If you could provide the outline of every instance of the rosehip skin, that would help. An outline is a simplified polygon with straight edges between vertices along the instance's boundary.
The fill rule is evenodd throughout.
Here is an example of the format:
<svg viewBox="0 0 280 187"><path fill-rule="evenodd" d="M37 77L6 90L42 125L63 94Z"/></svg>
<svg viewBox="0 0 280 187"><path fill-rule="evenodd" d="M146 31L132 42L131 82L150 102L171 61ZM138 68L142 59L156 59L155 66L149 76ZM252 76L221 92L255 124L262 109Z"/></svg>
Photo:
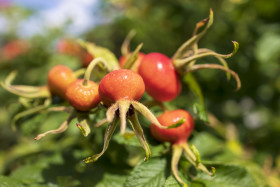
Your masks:
<svg viewBox="0 0 280 187"><path fill-rule="evenodd" d="M87 86L84 86L83 83L84 79L80 79L75 81L68 86L66 90L66 97L68 101L76 110L83 111L88 111L92 109L97 106L100 100L99 98L98 91L98 84L97 84L94 82L89 80Z"/></svg>
<svg viewBox="0 0 280 187"><path fill-rule="evenodd" d="M61 97L61 98L65 98L65 93L67 86L76 80L76 78L73 71L68 67L63 65L58 65L56 66L55 66L49 71L48 76L48 87L50 91L53 95L57 95Z"/></svg>
<svg viewBox="0 0 280 187"><path fill-rule="evenodd" d="M87 67L94 58L93 55L92 55L86 51L82 51L81 53L81 57L80 58L83 66L86 67Z"/></svg>
<svg viewBox="0 0 280 187"><path fill-rule="evenodd" d="M120 69L111 72L105 76L104 77L100 82L99 87L99 94L100 98L104 103L108 107L116 102L116 101L121 100L140 100L145 90L145 85L143 80L140 75L131 70L125 69Z"/></svg>
<svg viewBox="0 0 280 187"><path fill-rule="evenodd" d="M170 101L176 98L179 94L181 90L181 84L175 69L172 63L172 60L170 59L166 56L160 53L152 53L145 55L145 56L142 60L138 69L138 73L141 75L145 83L147 93L156 100L161 102L166 101Z"/></svg>
<svg viewBox="0 0 280 187"><path fill-rule="evenodd" d="M65 54L72 55L76 56L80 54L80 46L73 41L69 39L62 39L58 41L57 46L57 51L62 54Z"/></svg>
<svg viewBox="0 0 280 187"><path fill-rule="evenodd" d="M151 124L150 129L153 136L153 137L159 141L164 142L169 142L172 144L181 144L186 142L188 138L191 134L194 128L194 122L193 118L190 113L184 110L179 109L171 111L168 111L164 113L157 118L160 123L164 126L168 126L172 125L178 121L183 118L186 121L180 126L175 128L169 129L162 129L153 124Z"/></svg>
<svg viewBox="0 0 280 187"><path fill-rule="evenodd" d="M22 40L15 40L8 43L3 46L2 51L0 51L0 54L5 58L3 59L11 60L28 51L29 45L28 47L28 43Z"/></svg>
<svg viewBox="0 0 280 187"><path fill-rule="evenodd" d="M139 52L138 55L138 57L136 61L135 60L135 64L140 64L141 61L145 55L144 53ZM123 67L125 64L127 60L127 57L125 56L121 56L119 60L120 66L121 67Z"/></svg>

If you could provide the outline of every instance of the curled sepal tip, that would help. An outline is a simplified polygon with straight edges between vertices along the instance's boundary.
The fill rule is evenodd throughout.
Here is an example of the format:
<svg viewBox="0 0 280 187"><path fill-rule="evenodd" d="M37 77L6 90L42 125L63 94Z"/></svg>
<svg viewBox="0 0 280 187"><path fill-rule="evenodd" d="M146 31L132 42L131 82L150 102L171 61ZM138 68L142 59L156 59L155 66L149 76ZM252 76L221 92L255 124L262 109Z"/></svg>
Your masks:
<svg viewBox="0 0 280 187"><path fill-rule="evenodd" d="M233 45L234 45L234 49L233 52L232 52L230 57L227 58L229 58L233 56L235 54L236 54L239 48L239 43L235 41L232 41Z"/></svg>
<svg viewBox="0 0 280 187"><path fill-rule="evenodd" d="M143 130L139 122L136 111L135 113L130 116L129 119L131 125L134 131L134 132L138 139L144 149L146 153L146 157L145 157L144 161L146 161L151 158L151 152L148 144L146 140L145 139L144 135Z"/></svg>
<svg viewBox="0 0 280 187"><path fill-rule="evenodd" d="M191 63L193 62L204 57L208 57L211 56L215 57L219 60L222 61L218 58L222 58L226 59L231 57L235 54L236 54L239 48L239 46L238 42L234 41L232 41L234 46L234 48L232 52L228 54L220 54L215 52L211 50L205 49L199 49L197 50L197 54L195 54L185 58L175 60L174 62L175 66L179 68L180 67L189 65L191 66L195 63Z"/></svg>
<svg viewBox="0 0 280 187"><path fill-rule="evenodd" d="M26 98L47 98L51 97L51 94L47 87L48 86L41 86L35 87L37 86L16 85L11 85L17 74L17 71L12 71L6 78L4 81L5 82L0 82L0 85L6 90L16 95Z"/></svg>
<svg viewBox="0 0 280 187"><path fill-rule="evenodd" d="M135 30L131 30L126 37L121 47L121 51L122 55L126 56L126 54L127 56L130 52L129 48L131 39L135 36L136 32Z"/></svg>
<svg viewBox="0 0 280 187"><path fill-rule="evenodd" d="M9 91L9 92L22 97L27 98L33 98L31 99L38 98L47 98L51 97L51 94L47 87L48 86L33 87L33 86L15 85L6 84L6 80L5 82L0 82L0 84L5 90Z"/></svg>
<svg viewBox="0 0 280 187"><path fill-rule="evenodd" d="M198 35L196 30L194 31L195 35L193 36L188 40L181 45L175 53L172 58L172 59L176 61L176 60L181 58L195 45L196 45L199 40L207 31L213 23L213 12L211 8L210 11L208 18L205 19L200 22L199 24L203 25L206 23L202 23L208 21L207 25L204 28ZM174 64L177 68L176 62Z"/></svg>
<svg viewBox="0 0 280 187"><path fill-rule="evenodd" d="M237 92L241 87L241 81L237 73L232 70L220 65L216 64L199 64L192 66L191 69L187 70L187 72L185 73L195 71L201 69L219 69L229 73L235 78L237 84L236 89Z"/></svg>
<svg viewBox="0 0 280 187"><path fill-rule="evenodd" d="M212 173L206 168L206 166L201 163L200 159L200 155L197 149L196 149L193 145L191 149L187 143L185 143L181 145L182 146L184 150L184 154L187 160L198 169L206 173L211 176L214 176L215 174L214 172L213 174L213 169L212 168L214 168L215 167L211 167ZM214 171L215 172L215 169Z"/></svg>
<svg viewBox="0 0 280 187"><path fill-rule="evenodd" d="M82 161L86 162L84 163L89 163L97 161L104 153L107 149L109 145L109 143L114 132L118 123L119 119L116 117L115 117L112 123L109 124L106 129L104 137L104 143L103 148L101 152L101 153L93 155L93 156L88 157Z"/></svg>

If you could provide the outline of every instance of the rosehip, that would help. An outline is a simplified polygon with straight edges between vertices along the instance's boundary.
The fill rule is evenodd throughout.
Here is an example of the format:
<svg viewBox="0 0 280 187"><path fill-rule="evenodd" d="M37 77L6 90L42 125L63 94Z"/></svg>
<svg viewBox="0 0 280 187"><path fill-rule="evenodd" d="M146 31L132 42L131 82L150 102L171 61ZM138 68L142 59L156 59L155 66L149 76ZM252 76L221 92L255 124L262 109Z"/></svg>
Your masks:
<svg viewBox="0 0 280 187"><path fill-rule="evenodd" d="M80 54L80 50L81 50L79 45L69 39L62 39L58 41L57 46L57 51L62 54L65 54L77 56Z"/></svg>
<svg viewBox="0 0 280 187"><path fill-rule="evenodd" d="M75 82L76 78L73 71L68 67L63 65L56 65L49 71L48 76L48 87L50 91L53 95L57 95L63 98L65 98L65 93L66 89L70 83L71 84L74 80Z"/></svg>
<svg viewBox="0 0 280 187"><path fill-rule="evenodd" d="M184 120L184 123L180 126L175 128L169 129L163 129L153 124L150 127L151 132L154 137L158 140L164 142L164 141L169 142L173 144L176 144L185 143L192 132L194 127L194 122L193 118L190 113L184 110L179 109L171 111L168 111L164 113L157 118L160 123L164 126L168 126L172 125L182 119Z"/></svg>
<svg viewBox="0 0 280 187"><path fill-rule="evenodd" d="M86 67L88 66L93 59L94 58L93 55L92 55L88 52L84 50L83 49L80 55L80 58L83 66Z"/></svg>
<svg viewBox="0 0 280 187"><path fill-rule="evenodd" d="M72 83L67 87L65 95L70 104L76 109L80 111L88 111L97 106L100 100L99 98L98 91L98 86L95 82L88 80L87 85L83 85L84 79L80 79L78 80L77 80Z"/></svg>
<svg viewBox="0 0 280 187"><path fill-rule="evenodd" d="M118 120L120 123L120 132L123 136L125 134L126 126L126 119L128 118L134 132L145 151L146 155L145 160L149 159L151 156L151 152L147 142L146 141L144 135L143 130L139 122L137 115L137 111L143 115L154 124L162 128L168 128L161 125L157 119L149 109L144 105L137 101L142 97L145 90L145 85L143 80L140 75L131 70L125 69L119 69L109 73L100 81L99 88L99 94L101 101L103 101L104 105L108 106L108 109L106 113L106 119L97 124L97 127L105 123L109 123L109 124L105 132L104 145L102 152L87 158L84 161L87 163L96 161L106 150L108 147L109 142L116 128Z"/></svg>
<svg viewBox="0 0 280 187"><path fill-rule="evenodd" d="M184 110L178 109L179 110L168 111L164 113L157 118L160 123L164 126L169 126L180 121L180 120L184 120L182 125L178 127L171 129L161 129L153 124L150 127L151 133L157 140L162 141L170 142L172 146L172 155L171 166L172 172L174 176L177 180L179 182L185 186L185 182L181 178L178 173L178 167L179 161L183 152L186 159L193 165L198 169L203 171L212 176L215 174L215 168L212 167L212 173L200 162L200 156L198 151L194 145L189 146L187 140L193 130L194 126L194 121L192 117L188 112Z"/></svg>
<svg viewBox="0 0 280 187"><path fill-rule="evenodd" d="M4 45L2 51L2 55L4 59L11 60L22 54L23 54L28 51L29 45L28 47L28 43L22 40L14 40Z"/></svg>
<svg viewBox="0 0 280 187"><path fill-rule="evenodd" d="M145 56L142 60L138 69L138 73L141 75L145 83L147 93L156 100L159 101L168 101L172 100L177 97L181 90L181 84L175 69L172 63L172 60L170 59L166 56L160 53L152 53L145 55Z"/></svg>
<svg viewBox="0 0 280 187"><path fill-rule="evenodd" d="M145 85L143 80L140 75L131 70L125 69L120 69L111 72L105 76L104 77L100 82L99 87L99 94L100 98L104 103L107 106L109 106L116 102L116 101L124 99L125 100L140 100L145 90Z"/></svg>

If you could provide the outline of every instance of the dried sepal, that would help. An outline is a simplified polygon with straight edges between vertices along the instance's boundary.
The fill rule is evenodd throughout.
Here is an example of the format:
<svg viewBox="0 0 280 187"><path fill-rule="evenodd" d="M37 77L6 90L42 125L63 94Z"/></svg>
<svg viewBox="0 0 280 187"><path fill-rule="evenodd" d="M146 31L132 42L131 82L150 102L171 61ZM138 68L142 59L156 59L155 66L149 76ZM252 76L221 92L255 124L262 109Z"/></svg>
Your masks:
<svg viewBox="0 0 280 187"><path fill-rule="evenodd" d="M87 116L80 116L82 117L78 117L78 123L76 123L76 126L80 129L82 133L85 137L89 135L87 134L89 134L91 130L89 126L89 117Z"/></svg>
<svg viewBox="0 0 280 187"><path fill-rule="evenodd" d="M203 36L211 25L212 25L213 21L213 12L211 8L210 10L209 17L201 22L206 21L204 22L208 21L208 22L204 29L198 34L196 34L193 36L188 40L181 45L175 53L172 58L174 60L181 58L185 55L185 53L191 49L195 43L197 43L199 39Z"/></svg>
<svg viewBox="0 0 280 187"><path fill-rule="evenodd" d="M101 120L95 124L94 123L94 127L98 128L99 127L103 125L109 121L107 120L106 118Z"/></svg>
<svg viewBox="0 0 280 187"><path fill-rule="evenodd" d="M125 69L133 69L133 67L137 67L139 65L134 63L137 62L138 54L141 49L143 45L143 43L142 43L138 45L135 50L131 53L127 59L127 60L122 68Z"/></svg>
<svg viewBox="0 0 280 187"><path fill-rule="evenodd" d="M97 161L104 153L107 149L109 145L109 143L114 132L117 126L119 120L116 116L111 124L110 122L110 124L107 127L105 131L104 139L104 143L102 151L98 154L96 154L92 156L88 157L85 159L84 160L85 163L89 163Z"/></svg>
<svg viewBox="0 0 280 187"><path fill-rule="evenodd" d="M58 134L63 132L67 129L69 124L75 116L73 114L74 113L70 114L70 115L67 120L62 123L59 127L59 128L52 130L46 132L38 135L33 139L38 140L42 138L48 134Z"/></svg>
<svg viewBox="0 0 280 187"><path fill-rule="evenodd" d="M234 47L233 51L231 53L227 54L220 54L210 50L201 50L200 52L198 48L197 54L195 54L185 58L175 60L174 65L175 63L176 68L181 68L179 67L188 66L189 64L190 68L193 64L190 64L201 58L211 56L225 58L229 58L233 56L238 50L239 46L238 42L233 41Z"/></svg>
<svg viewBox="0 0 280 187"><path fill-rule="evenodd" d="M185 187L187 187L187 185L180 177L178 171L178 166L183 150L183 148L181 146L177 145L173 145L172 148L172 152L171 167L172 173L178 182L179 182Z"/></svg>
<svg viewBox="0 0 280 187"><path fill-rule="evenodd" d="M196 159L195 158L196 166L197 168L201 162L199 150L198 152L197 148L193 145L191 145L190 148L194 154Z"/></svg>
<svg viewBox="0 0 280 187"><path fill-rule="evenodd" d="M146 161L151 158L151 152L148 144L144 136L143 130L140 124L138 119L137 114L135 111L134 114L133 114L129 117L130 123L134 131L134 132L138 139L144 149L146 153L146 157L145 157L144 161Z"/></svg>
<svg viewBox="0 0 280 187"><path fill-rule="evenodd" d="M16 123L19 119L24 117L30 115L40 112L43 110L48 108L51 103L51 99L46 99L43 105L40 105L29 109L19 113L14 116L11 122L11 126L14 131L16 130Z"/></svg>
<svg viewBox="0 0 280 187"><path fill-rule="evenodd" d="M182 144L180 145L182 146L184 150L184 154L188 161L198 169L206 173L211 176L213 176L216 174L212 171L215 171L215 169L211 168L212 172L211 172L207 169L205 165L204 165L200 162L200 158L198 150L196 148L192 150L196 151L194 153L187 143Z"/></svg>
<svg viewBox="0 0 280 187"><path fill-rule="evenodd" d="M237 92L241 87L241 82L239 77L237 73L230 69L228 69L220 65L216 64L198 64L191 67L191 68L186 71L186 73L194 71L201 69L219 69L229 73L234 77L237 83L236 90Z"/></svg>
<svg viewBox="0 0 280 187"><path fill-rule="evenodd" d="M38 98L46 98L51 97L51 94L47 86L41 86L35 87L35 86L17 85L11 85L12 82L15 78L17 74L17 71L12 71L7 77L4 81L5 82L0 82L0 85L6 90L16 95L27 98L33 98L31 99Z"/></svg>
<svg viewBox="0 0 280 187"><path fill-rule="evenodd" d="M119 107L118 106L119 110L120 124L120 131L121 135L124 135L126 128L126 119L127 113L129 109L130 105L130 101L124 100L125 101L121 101L117 102Z"/></svg>
<svg viewBox="0 0 280 187"><path fill-rule="evenodd" d="M154 115L146 106L141 103L137 101L131 101L131 103L134 108L135 109L150 121L150 122L163 129L167 129L169 127L163 126L162 126Z"/></svg>
<svg viewBox="0 0 280 187"><path fill-rule="evenodd" d="M131 30L126 37L123 43L122 42L121 51L122 55L126 56L129 55L130 51L129 48L131 40L134 36L135 36L136 32L135 30Z"/></svg>
<svg viewBox="0 0 280 187"><path fill-rule="evenodd" d="M108 109L106 113L106 118L109 124L110 123L111 123L115 117L115 113L118 109L119 108L118 103L114 103L116 104L111 105Z"/></svg>
<svg viewBox="0 0 280 187"><path fill-rule="evenodd" d="M33 98L31 99L38 98L46 98L51 97L51 95L47 87L47 86L34 87L30 86L18 85L13 85L5 84L4 82L0 82L0 84L5 90L9 91L9 92L22 97L29 98Z"/></svg>
<svg viewBox="0 0 280 187"><path fill-rule="evenodd" d="M47 112L60 112L71 113L73 109L72 107L60 106L56 106L58 107L51 107L47 109Z"/></svg>

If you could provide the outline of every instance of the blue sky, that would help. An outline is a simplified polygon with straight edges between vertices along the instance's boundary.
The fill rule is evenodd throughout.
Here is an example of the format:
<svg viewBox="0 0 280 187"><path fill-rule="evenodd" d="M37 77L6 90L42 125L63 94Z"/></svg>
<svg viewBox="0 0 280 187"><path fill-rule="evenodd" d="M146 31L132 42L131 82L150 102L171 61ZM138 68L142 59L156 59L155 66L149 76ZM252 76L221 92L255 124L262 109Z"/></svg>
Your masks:
<svg viewBox="0 0 280 187"><path fill-rule="evenodd" d="M49 9L54 7L58 4L59 4L60 1L58 0L12 0L13 3L18 5L33 9Z"/></svg>
<svg viewBox="0 0 280 187"><path fill-rule="evenodd" d="M23 37L27 37L39 33L43 33L44 29L49 28L54 28L59 27L68 21L69 19L72 20L72 24L68 28L66 31L69 35L77 36L97 24L98 20L98 15L94 15L95 10L98 10L99 0L11 0L14 4L34 10L35 10L35 14L23 21L20 25L20 30L19 34Z"/></svg>

